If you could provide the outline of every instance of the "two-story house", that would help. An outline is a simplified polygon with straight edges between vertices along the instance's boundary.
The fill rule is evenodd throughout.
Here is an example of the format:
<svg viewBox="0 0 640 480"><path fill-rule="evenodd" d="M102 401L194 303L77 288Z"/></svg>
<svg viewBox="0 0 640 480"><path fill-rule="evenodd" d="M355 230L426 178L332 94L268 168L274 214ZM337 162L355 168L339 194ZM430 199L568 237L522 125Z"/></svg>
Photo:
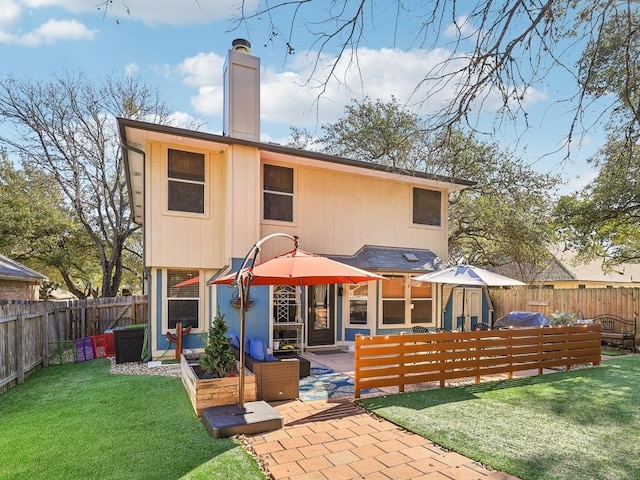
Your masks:
<svg viewBox="0 0 640 480"><path fill-rule="evenodd" d="M224 135L220 135L118 118L133 215L144 231L145 289L150 301L152 357L159 358L173 348L165 336L178 322L192 326L192 333L184 339L185 348L197 348L201 343L195 332L207 332L218 308L233 331L238 329L239 313L233 302L234 290L222 285L206 285L213 276L236 270L253 244L265 236L277 232L300 236L300 248L384 275L387 280L358 285L328 285L303 288L278 286L252 288L246 324L247 337L263 339L274 351L288 344L296 348L350 344L357 333L374 334L404 330L416 325L437 327L439 310L430 284L413 284L410 276L435 270L447 256L447 220L448 194L473 183L419 172L401 170L260 141L260 60L251 54L248 42L235 40L224 65ZM276 238L264 244L259 262L292 249L292 243Z"/></svg>

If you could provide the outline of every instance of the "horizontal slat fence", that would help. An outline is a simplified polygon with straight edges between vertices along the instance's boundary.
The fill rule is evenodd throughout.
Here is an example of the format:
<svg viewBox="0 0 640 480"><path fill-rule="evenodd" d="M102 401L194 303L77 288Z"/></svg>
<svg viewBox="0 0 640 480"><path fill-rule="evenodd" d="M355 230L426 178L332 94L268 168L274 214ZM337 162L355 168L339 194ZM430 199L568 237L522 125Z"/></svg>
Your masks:
<svg viewBox="0 0 640 480"><path fill-rule="evenodd" d="M46 368L50 363L62 363L66 360L61 357L74 349L73 340L101 334L106 330L121 326L139 323L147 323L147 296L129 296L125 297L90 299L65 302L36 302L0 305L0 394L12 386L23 382L26 376L41 366Z"/></svg>
<svg viewBox="0 0 640 480"><path fill-rule="evenodd" d="M361 390L385 387L398 387L398 392L403 392L406 385L430 382L437 382L443 388L446 381L463 378L473 378L479 384L481 376L507 374L510 379L515 372L535 369L542 375L543 369L561 367L569 370L573 365L592 363L597 366L600 362L600 352L601 338L599 325L583 325L572 327L534 328L463 332L412 334L377 336L357 335L355 343L355 397L359 398Z"/></svg>

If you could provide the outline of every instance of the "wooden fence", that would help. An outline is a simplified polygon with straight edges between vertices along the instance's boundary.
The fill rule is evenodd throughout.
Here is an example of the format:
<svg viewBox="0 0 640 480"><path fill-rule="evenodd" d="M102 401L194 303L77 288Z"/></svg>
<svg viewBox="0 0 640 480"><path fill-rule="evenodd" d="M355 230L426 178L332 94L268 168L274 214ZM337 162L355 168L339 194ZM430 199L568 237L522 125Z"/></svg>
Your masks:
<svg viewBox="0 0 640 480"><path fill-rule="evenodd" d="M530 288L497 289L493 288L488 291L493 304L495 320L511 311L532 311L539 312L548 317L554 312L572 312L579 318L589 319L601 314L613 314L629 320L637 320L640 316L640 288L606 288L572 289L552 289Z"/></svg>
<svg viewBox="0 0 640 480"><path fill-rule="evenodd" d="M63 363L62 356L75 347L73 341L101 334L106 330L137 323L147 323L147 296L132 296L128 297L105 298L64 302L41 302L0 305L0 394L17 383L22 383L25 377L37 368L46 367L52 362Z"/></svg>
<svg viewBox="0 0 640 480"><path fill-rule="evenodd" d="M441 388L445 386L445 381L463 378L474 378L476 383L480 383L480 376L506 374L511 378L514 372L536 369L540 375L545 368L562 367L569 370L573 365L590 363L596 365L600 363L601 334L599 325L582 325L571 327L535 328L446 333L405 334L381 336L369 336L357 335L355 343L355 397L359 398L361 390L373 388L396 386L402 393L406 385L428 382L438 382Z"/></svg>

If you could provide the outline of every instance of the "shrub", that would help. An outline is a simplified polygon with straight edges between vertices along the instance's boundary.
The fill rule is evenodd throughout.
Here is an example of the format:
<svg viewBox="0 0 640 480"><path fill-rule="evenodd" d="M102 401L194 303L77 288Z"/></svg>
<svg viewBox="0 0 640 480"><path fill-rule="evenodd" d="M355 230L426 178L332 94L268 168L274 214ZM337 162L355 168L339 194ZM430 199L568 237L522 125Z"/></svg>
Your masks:
<svg viewBox="0 0 640 480"><path fill-rule="evenodd" d="M570 326L576 324L576 314L569 312L553 312L549 317L550 322L550 326L554 327L561 326Z"/></svg>

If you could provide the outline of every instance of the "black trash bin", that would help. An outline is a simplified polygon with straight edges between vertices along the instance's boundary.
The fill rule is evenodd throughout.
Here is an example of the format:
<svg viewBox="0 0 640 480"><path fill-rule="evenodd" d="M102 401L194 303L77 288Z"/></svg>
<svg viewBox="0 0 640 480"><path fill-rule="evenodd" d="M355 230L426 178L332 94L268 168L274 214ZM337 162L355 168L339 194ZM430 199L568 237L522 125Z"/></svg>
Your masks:
<svg viewBox="0 0 640 480"><path fill-rule="evenodd" d="M146 325L133 325L126 327L119 327L114 329L115 351L116 364L130 362L141 362L144 344Z"/></svg>

